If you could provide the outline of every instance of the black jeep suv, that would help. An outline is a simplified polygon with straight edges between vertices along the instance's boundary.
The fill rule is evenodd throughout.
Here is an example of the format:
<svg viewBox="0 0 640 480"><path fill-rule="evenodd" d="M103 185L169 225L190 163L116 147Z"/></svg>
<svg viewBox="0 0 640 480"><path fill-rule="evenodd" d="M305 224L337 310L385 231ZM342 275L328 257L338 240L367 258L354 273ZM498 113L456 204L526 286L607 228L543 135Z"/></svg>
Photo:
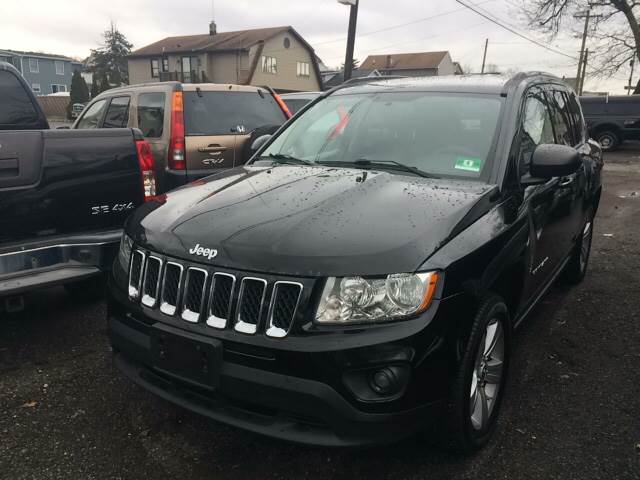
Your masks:
<svg viewBox="0 0 640 480"><path fill-rule="evenodd" d="M455 446L470 452L484 445L494 430L509 364L512 333L559 275L576 284L585 276L601 188L602 150L588 138L577 96L558 78L542 74L519 74L515 77L473 76L386 80L337 88L313 101L273 136L255 141L262 144L250 163L192 183L138 209L128 221L111 280L108 324L117 366L134 381L162 397L211 418L274 437L322 445L358 445L394 441L442 420Z"/></svg>

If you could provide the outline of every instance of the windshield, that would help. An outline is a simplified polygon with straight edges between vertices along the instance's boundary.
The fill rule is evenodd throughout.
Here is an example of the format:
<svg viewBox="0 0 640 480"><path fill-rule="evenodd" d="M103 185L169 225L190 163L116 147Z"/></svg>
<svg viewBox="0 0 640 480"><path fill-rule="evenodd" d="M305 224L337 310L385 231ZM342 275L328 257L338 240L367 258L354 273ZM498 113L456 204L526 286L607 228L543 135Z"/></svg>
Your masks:
<svg viewBox="0 0 640 480"><path fill-rule="evenodd" d="M286 156L307 162L336 165L362 164L364 159L371 162L398 162L429 174L476 179L486 170L500 114L502 99L497 96L424 92L382 92L357 94L333 95L321 101L299 117L262 153L261 157ZM382 163L375 168L385 168Z"/></svg>

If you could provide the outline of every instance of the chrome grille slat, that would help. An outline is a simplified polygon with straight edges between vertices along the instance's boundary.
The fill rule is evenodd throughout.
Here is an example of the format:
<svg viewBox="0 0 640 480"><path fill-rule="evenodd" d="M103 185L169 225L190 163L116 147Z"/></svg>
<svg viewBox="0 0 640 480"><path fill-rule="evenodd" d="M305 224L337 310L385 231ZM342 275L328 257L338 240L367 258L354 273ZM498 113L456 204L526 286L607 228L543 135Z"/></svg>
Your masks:
<svg viewBox="0 0 640 480"><path fill-rule="evenodd" d="M183 279L183 272L184 268L182 265L175 262L170 261L165 264L162 286L161 301L160 311L166 315L173 316L176 312L178 307Z"/></svg>
<svg viewBox="0 0 640 480"><path fill-rule="evenodd" d="M131 258L129 268L128 293L130 299L135 300L139 299L140 295L143 276L146 254L139 250L134 250L131 255Z"/></svg>
<svg viewBox="0 0 640 480"><path fill-rule="evenodd" d="M157 304L161 278L163 262L160 258L150 255L147 260L144 272L144 277L142 289L142 304L150 308L154 308Z"/></svg>
<svg viewBox="0 0 640 480"><path fill-rule="evenodd" d="M267 329L266 334L271 337L278 338L283 338L290 332L300 301L303 288L302 284L295 282L283 281L279 281L274 284L273 291L269 308Z"/></svg>
<svg viewBox="0 0 640 480"><path fill-rule="evenodd" d="M267 287L267 281L261 278L249 277L244 277L241 282L237 305L236 321L234 329L239 332L249 334L256 334L264 304Z"/></svg>
<svg viewBox="0 0 640 480"><path fill-rule="evenodd" d="M230 318L233 304L233 295L236 281L236 277L230 274L218 272L213 275L207 311L209 316L206 321L207 325L219 329L225 329Z"/></svg>
<svg viewBox="0 0 640 480"><path fill-rule="evenodd" d="M193 323L198 323L202 312L205 298L206 286L208 275L208 271L195 267L191 267L187 269L183 298L183 307L181 316L183 320Z"/></svg>

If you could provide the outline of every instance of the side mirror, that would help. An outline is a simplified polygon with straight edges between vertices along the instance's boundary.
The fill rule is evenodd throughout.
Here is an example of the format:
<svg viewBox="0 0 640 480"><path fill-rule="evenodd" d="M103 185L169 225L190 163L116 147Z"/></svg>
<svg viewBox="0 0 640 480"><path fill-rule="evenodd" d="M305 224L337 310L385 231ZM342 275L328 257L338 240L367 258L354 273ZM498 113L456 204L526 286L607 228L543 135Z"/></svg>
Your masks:
<svg viewBox="0 0 640 480"><path fill-rule="evenodd" d="M582 159L578 152L572 147L564 145L550 144L542 144L535 148L532 157L530 167L530 176L535 177L549 179L549 178L566 176L574 173L579 169L582 164Z"/></svg>
<svg viewBox="0 0 640 480"><path fill-rule="evenodd" d="M259 137L252 143L251 148L251 153L252 155L260 149L272 136L273 135L268 134L267 135L263 135Z"/></svg>

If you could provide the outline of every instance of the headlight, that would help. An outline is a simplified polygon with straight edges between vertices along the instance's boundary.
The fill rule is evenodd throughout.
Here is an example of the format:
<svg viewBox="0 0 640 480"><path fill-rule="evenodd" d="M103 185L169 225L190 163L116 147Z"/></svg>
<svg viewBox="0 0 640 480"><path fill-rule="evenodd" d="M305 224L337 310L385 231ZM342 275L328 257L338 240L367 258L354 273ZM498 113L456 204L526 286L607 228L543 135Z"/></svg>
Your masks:
<svg viewBox="0 0 640 480"><path fill-rule="evenodd" d="M122 234L118 256L119 261L124 271L128 273L130 261L132 251L133 243L132 239L125 233Z"/></svg>
<svg viewBox="0 0 640 480"><path fill-rule="evenodd" d="M316 315L316 322L322 324L340 324L378 322L395 319L423 312L428 308L435 294L437 283L439 276L437 272L428 272L413 274L406 273L389 275L385 278L367 279L358 276L352 277L328 277Z"/></svg>

